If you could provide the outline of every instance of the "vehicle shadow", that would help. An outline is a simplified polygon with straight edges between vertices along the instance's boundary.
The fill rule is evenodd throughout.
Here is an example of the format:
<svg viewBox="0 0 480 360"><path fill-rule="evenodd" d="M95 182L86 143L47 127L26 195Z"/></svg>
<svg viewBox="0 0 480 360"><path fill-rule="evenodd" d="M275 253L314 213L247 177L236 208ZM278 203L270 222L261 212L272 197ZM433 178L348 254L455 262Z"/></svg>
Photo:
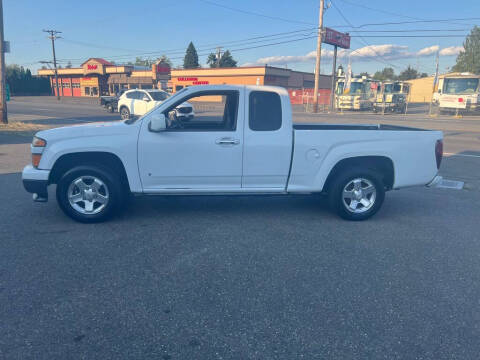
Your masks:
<svg viewBox="0 0 480 360"><path fill-rule="evenodd" d="M117 121L121 120L119 114L113 114L109 115L93 116L84 116L66 117L52 118L42 119L26 120L21 122L28 124L49 125L57 126L69 125L98 122L104 122Z"/></svg>

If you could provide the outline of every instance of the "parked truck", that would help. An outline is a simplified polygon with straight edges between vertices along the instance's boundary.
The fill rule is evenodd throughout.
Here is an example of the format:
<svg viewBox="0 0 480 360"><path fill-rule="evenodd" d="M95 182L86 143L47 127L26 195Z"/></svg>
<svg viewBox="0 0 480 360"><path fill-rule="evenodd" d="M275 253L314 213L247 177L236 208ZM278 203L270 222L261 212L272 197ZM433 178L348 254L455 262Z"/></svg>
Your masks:
<svg viewBox="0 0 480 360"><path fill-rule="evenodd" d="M213 85L209 86L195 86L183 89L140 118L121 121L70 126L41 131L36 134L31 145L32 164L25 167L22 175L24 187L36 201L48 201L48 185L56 184L56 198L62 210L73 219L83 222L102 221L124 207L129 194L170 195L207 195L224 194L249 195L272 194L326 194L333 210L343 218L351 220L364 220L375 214L383 206L385 191L418 185L433 184L439 180L437 174L442 157L442 132L387 125L359 125L293 124L291 106L288 93L284 88L264 86L245 86ZM187 101L196 104L203 98L216 103L200 115L188 122L177 121L168 114Z"/></svg>
<svg viewBox="0 0 480 360"><path fill-rule="evenodd" d="M407 100L410 88L410 86L408 83L400 81L389 81L381 83L381 90L377 92L376 98L373 107L373 112L391 112L404 113L406 112Z"/></svg>
<svg viewBox="0 0 480 360"><path fill-rule="evenodd" d="M480 75L476 75L468 73L462 73L458 75L450 75L444 77L442 87L438 89L438 104L440 112L474 112L480 110L480 89L479 85Z"/></svg>
<svg viewBox="0 0 480 360"><path fill-rule="evenodd" d="M371 110L376 96L378 84L375 80L369 79L365 77L360 77L351 79L349 91L345 89L345 80L341 79L337 82L336 97L336 107L340 110Z"/></svg>

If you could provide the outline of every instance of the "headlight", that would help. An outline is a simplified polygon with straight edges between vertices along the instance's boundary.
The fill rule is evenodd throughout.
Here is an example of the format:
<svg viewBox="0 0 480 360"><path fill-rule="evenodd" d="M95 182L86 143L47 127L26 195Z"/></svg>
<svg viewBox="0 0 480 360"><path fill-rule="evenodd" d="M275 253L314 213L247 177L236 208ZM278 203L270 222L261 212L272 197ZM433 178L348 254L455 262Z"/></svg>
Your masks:
<svg viewBox="0 0 480 360"><path fill-rule="evenodd" d="M35 136L34 135L32 142L32 147L45 147L46 145L46 141L43 139L39 138Z"/></svg>

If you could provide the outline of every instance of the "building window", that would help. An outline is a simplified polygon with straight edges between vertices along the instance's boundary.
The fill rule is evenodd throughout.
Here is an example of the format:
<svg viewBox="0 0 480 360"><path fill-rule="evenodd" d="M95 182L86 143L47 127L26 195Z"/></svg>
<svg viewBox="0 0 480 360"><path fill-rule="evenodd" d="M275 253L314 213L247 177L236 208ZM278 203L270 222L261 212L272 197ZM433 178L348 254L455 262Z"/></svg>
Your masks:
<svg viewBox="0 0 480 360"><path fill-rule="evenodd" d="M176 91L178 91L184 88L182 85L176 85L175 90Z"/></svg>
<svg viewBox="0 0 480 360"><path fill-rule="evenodd" d="M92 96L98 96L98 89L97 87L93 87L92 90Z"/></svg>
<svg viewBox="0 0 480 360"><path fill-rule="evenodd" d="M90 94L90 87L85 87L85 95L89 96Z"/></svg>

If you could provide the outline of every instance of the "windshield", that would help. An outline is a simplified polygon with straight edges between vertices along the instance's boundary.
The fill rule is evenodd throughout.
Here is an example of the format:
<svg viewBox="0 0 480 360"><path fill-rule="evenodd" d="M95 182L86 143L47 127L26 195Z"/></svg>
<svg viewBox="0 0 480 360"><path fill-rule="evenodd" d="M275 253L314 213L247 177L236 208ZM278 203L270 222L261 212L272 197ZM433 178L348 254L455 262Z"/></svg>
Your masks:
<svg viewBox="0 0 480 360"><path fill-rule="evenodd" d="M158 101L162 101L166 100L169 96L169 94L165 92L161 91L153 91L149 92L149 94L152 98L153 100Z"/></svg>
<svg viewBox="0 0 480 360"><path fill-rule="evenodd" d="M352 82L350 88L350 94L362 94L364 87L364 83L358 82Z"/></svg>
<svg viewBox="0 0 480 360"><path fill-rule="evenodd" d="M387 93L394 93L401 92L401 85L399 84L385 84L385 87L384 92Z"/></svg>
<svg viewBox="0 0 480 360"><path fill-rule="evenodd" d="M461 78L463 79L457 78L459 79L444 79L444 94L472 94L477 92L479 80L478 78Z"/></svg>

